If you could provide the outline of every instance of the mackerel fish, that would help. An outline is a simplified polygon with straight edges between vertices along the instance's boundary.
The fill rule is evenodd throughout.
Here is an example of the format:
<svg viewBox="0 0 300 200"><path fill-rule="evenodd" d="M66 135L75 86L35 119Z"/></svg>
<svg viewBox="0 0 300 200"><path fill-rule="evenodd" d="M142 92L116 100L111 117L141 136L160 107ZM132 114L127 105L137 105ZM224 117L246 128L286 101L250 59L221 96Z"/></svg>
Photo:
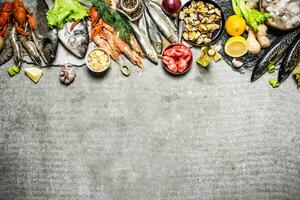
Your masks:
<svg viewBox="0 0 300 200"><path fill-rule="evenodd" d="M297 38L294 40L295 42L287 51L284 57L279 70L278 79L279 83L281 83L288 78L288 77L299 63L300 61L300 34L298 34Z"/></svg>
<svg viewBox="0 0 300 200"><path fill-rule="evenodd" d="M284 53L292 43L297 36L300 32L300 28L286 35L281 37L273 43L273 44L269 51L264 55L262 57L258 62L256 66L254 67L251 78L251 82L253 82L258 79L267 71L268 67L273 65L277 63L284 54Z"/></svg>

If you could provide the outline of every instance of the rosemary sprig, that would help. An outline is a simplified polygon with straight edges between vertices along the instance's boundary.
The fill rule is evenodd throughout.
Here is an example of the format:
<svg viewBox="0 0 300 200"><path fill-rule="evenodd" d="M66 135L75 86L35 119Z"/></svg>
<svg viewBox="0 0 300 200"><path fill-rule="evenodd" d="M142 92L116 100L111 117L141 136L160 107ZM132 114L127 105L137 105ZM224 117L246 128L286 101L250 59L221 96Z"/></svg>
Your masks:
<svg viewBox="0 0 300 200"><path fill-rule="evenodd" d="M125 16L116 10L112 9L110 5L104 0L92 0L92 4L97 8L99 14L105 22L112 26L118 32L121 39L129 44L130 44L130 39L131 35L133 32L133 30L131 26L128 22Z"/></svg>

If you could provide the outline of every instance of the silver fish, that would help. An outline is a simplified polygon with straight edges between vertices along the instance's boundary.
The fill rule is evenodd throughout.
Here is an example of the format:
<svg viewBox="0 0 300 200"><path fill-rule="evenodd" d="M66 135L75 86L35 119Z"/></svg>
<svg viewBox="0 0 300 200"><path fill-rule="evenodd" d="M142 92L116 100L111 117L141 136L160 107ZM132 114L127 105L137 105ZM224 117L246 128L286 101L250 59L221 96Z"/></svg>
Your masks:
<svg viewBox="0 0 300 200"><path fill-rule="evenodd" d="M296 39L295 38L295 43L288 49L284 57L280 67L278 77L278 81L281 83L289 77L289 76L298 64L300 61L300 35L299 33Z"/></svg>
<svg viewBox="0 0 300 200"><path fill-rule="evenodd" d="M4 44L4 48L0 51L0 66L4 64L10 60L13 56L13 51L10 40L8 36L7 36L3 39L5 40Z"/></svg>
<svg viewBox="0 0 300 200"><path fill-rule="evenodd" d="M292 43L297 36L299 33L300 35L300 29L299 29L281 37L273 43L273 44L269 51L264 55L261 58L258 62L256 66L254 67L251 78L251 82L253 82L259 78L267 71L269 65L270 66L276 64L284 54L284 53Z"/></svg>
<svg viewBox="0 0 300 200"><path fill-rule="evenodd" d="M132 27L138 42L140 45L143 51L148 59L155 64L158 64L158 56L149 39L134 23L130 22L130 24Z"/></svg>
<svg viewBox="0 0 300 200"><path fill-rule="evenodd" d="M48 28L47 23L46 14L44 14L48 11L49 5L49 0L37 0L36 4L37 4L35 9L34 16L37 22L36 28L30 33L32 33L31 35L34 42L39 52L43 59L46 64L50 64L55 60L58 44L58 34L56 29L52 29Z"/></svg>
<svg viewBox="0 0 300 200"><path fill-rule="evenodd" d="M20 36L20 41L22 45L26 51L29 56L36 65L41 66L42 64L42 59L33 41L29 40L30 39L24 36Z"/></svg>
<svg viewBox="0 0 300 200"><path fill-rule="evenodd" d="M67 49L76 56L80 58L83 58L86 54L88 48L89 42L89 38L88 29L86 21L81 21L72 29L74 30L69 30L71 29L72 23L67 23L62 29L58 31L58 36L60 40Z"/></svg>
<svg viewBox="0 0 300 200"><path fill-rule="evenodd" d="M11 44L13 52L13 59L15 64L20 67L22 63L21 50L19 45L18 42L17 34L16 29L17 28L13 27L10 33L10 37L9 37Z"/></svg>
<svg viewBox="0 0 300 200"><path fill-rule="evenodd" d="M163 49L163 45L162 38L159 31L153 22L150 16L149 15L147 10L145 8L144 12L144 16L148 30L149 36L149 38L154 48L158 54L161 54Z"/></svg>
<svg viewBox="0 0 300 200"><path fill-rule="evenodd" d="M144 37L148 37L150 40L150 37L147 29L148 29L147 27L145 15L143 13L143 15L139 21L138 27L142 34L146 36Z"/></svg>
<svg viewBox="0 0 300 200"><path fill-rule="evenodd" d="M166 14L165 14L160 6L154 2L147 0L144 1L144 2L149 12L148 12L151 18L157 27L164 36L172 43L174 43L178 41L178 38L177 29L175 25Z"/></svg>

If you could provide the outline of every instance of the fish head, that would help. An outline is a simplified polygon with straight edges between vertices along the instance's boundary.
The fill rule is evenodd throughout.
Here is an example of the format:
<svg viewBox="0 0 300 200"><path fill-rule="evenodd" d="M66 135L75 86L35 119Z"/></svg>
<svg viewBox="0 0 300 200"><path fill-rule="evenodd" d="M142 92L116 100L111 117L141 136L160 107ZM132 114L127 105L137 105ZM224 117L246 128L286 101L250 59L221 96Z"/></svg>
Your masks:
<svg viewBox="0 0 300 200"><path fill-rule="evenodd" d="M154 48L157 53L160 54L162 53L163 46L162 43L157 42L156 41L153 45Z"/></svg>
<svg viewBox="0 0 300 200"><path fill-rule="evenodd" d="M77 30L78 31L74 31L73 33L70 37L68 41L70 45L71 49L70 51L78 57L81 58L83 58L86 54L88 47L89 42L88 35L89 34L85 34L81 31Z"/></svg>
<svg viewBox="0 0 300 200"><path fill-rule="evenodd" d="M171 43L175 43L178 42L178 36L174 35L171 35L168 39Z"/></svg>
<svg viewBox="0 0 300 200"><path fill-rule="evenodd" d="M268 64L263 62L264 63L259 63L259 64L255 66L252 72L251 78L251 82L253 82L260 78L261 76L267 72L269 64L268 66Z"/></svg>
<svg viewBox="0 0 300 200"><path fill-rule="evenodd" d="M278 82L281 83L287 79L292 71L289 69L288 68L284 69L280 68L278 75Z"/></svg>
<svg viewBox="0 0 300 200"><path fill-rule="evenodd" d="M86 22L80 21L71 31L71 23L66 24L64 28L61 30L59 30L59 38L67 49L76 56L80 58L83 58L86 54L88 48L89 42L89 38L87 26Z"/></svg>
<svg viewBox="0 0 300 200"><path fill-rule="evenodd" d="M155 64L158 64L158 59L157 55L151 54L147 54L147 58L149 58L149 60Z"/></svg>
<svg viewBox="0 0 300 200"><path fill-rule="evenodd" d="M52 48L54 47L50 40L43 42L42 47L43 57L46 64L50 64L54 62L56 55L56 49ZM56 47L57 49L57 46Z"/></svg>

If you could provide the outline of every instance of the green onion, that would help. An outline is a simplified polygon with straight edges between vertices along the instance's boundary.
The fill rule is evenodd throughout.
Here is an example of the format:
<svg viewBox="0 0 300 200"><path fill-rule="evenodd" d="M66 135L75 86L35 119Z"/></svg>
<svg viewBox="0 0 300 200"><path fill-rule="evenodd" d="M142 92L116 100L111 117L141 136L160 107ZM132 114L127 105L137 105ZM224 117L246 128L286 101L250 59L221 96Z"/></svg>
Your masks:
<svg viewBox="0 0 300 200"><path fill-rule="evenodd" d="M271 79L270 78L269 83L273 88L276 88L280 86L280 85L277 79Z"/></svg>
<svg viewBox="0 0 300 200"><path fill-rule="evenodd" d="M268 72L270 73L274 73L276 70L276 66L275 65L272 65L268 66Z"/></svg>

